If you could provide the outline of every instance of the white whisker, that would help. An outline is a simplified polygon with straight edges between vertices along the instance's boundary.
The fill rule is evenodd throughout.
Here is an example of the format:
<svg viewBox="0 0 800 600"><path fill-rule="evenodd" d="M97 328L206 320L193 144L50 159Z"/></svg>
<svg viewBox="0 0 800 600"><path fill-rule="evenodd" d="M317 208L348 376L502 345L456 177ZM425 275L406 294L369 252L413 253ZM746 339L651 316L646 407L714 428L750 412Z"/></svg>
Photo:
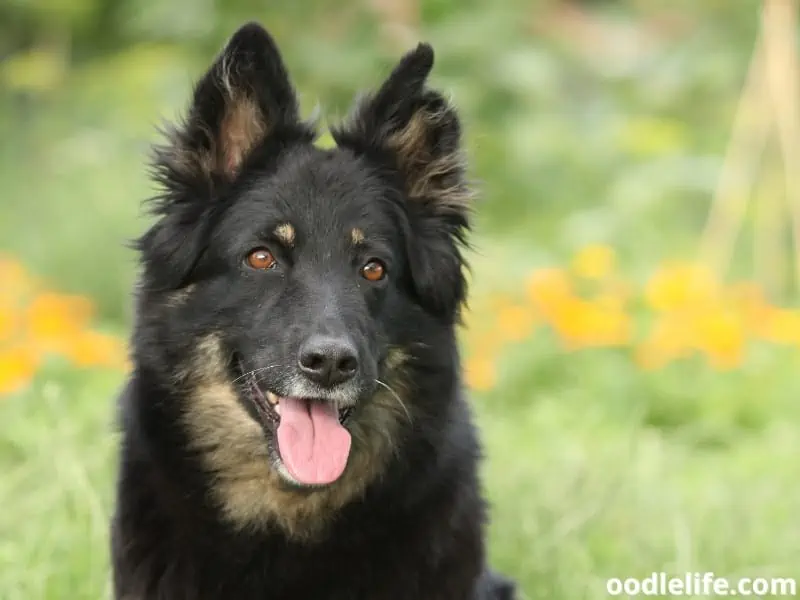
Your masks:
<svg viewBox="0 0 800 600"><path fill-rule="evenodd" d="M381 386L391 393L391 394L397 401L405 412L408 421L410 424L413 420L410 412L405 404L397 392L388 385L381 380L375 379L374 381Z"/></svg>
<svg viewBox="0 0 800 600"><path fill-rule="evenodd" d="M254 376L256 373L270 369L279 367L280 365L274 364L276 365L271 365L259 368L249 371L245 373L233 380L233 383L237 383L239 380L243 379L248 376Z"/></svg>

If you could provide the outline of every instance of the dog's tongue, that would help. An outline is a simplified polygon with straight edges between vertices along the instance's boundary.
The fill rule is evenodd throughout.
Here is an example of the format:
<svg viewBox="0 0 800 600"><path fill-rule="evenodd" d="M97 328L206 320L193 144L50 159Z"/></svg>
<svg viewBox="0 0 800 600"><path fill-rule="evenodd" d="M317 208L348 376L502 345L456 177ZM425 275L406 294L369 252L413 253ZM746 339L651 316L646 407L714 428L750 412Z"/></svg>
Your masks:
<svg viewBox="0 0 800 600"><path fill-rule="evenodd" d="M340 424L336 408L327 403L310 401L294 398L280 398L280 421L277 432L278 446L282 461L291 475L301 483L311 485L323 485L332 483L340 477L346 466L350 450L351 440L350 433Z"/></svg>

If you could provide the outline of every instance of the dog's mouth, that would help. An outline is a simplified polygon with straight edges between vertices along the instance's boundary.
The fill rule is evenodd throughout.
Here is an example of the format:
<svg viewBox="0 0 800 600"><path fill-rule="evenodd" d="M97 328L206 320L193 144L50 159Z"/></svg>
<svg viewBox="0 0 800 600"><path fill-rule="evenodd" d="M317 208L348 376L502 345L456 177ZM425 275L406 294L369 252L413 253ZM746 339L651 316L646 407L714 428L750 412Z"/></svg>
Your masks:
<svg viewBox="0 0 800 600"><path fill-rule="evenodd" d="M347 464L351 447L351 435L345 426L353 411L352 407L340 407L338 403L324 398L314 398L282 396L270 390L262 388L254 372L245 372L240 361L237 368L243 372L241 376L246 380L247 399L264 427L269 431L276 446L278 460L276 466L279 472L292 483L307 486L322 486L334 483L343 473Z"/></svg>
<svg viewBox="0 0 800 600"><path fill-rule="evenodd" d="M345 426L349 420L354 410L353 406L340 406L336 403L323 398L289 398L283 397L267 389L261 389L254 374L247 375L250 398L260 417L268 424L276 426L280 425L281 409L281 401L288 402L300 400L307 404L316 403L329 404L333 406L340 425Z"/></svg>

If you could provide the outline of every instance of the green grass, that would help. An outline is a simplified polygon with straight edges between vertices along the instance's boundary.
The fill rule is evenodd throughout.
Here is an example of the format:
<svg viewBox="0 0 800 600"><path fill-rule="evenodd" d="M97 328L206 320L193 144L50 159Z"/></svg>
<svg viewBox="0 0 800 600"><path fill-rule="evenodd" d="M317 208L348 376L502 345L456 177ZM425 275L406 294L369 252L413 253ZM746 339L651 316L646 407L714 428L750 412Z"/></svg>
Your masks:
<svg viewBox="0 0 800 600"><path fill-rule="evenodd" d="M475 396L475 406L486 447L485 486L492 504L491 555L497 567L519 579L527 598L562 600L606 598L605 578L647 575L652 572L712 571L721 576L796 576L800 557L800 520L797 516L800 492L795 484L800 439L796 404L761 405L773 399L751 394L750 399L763 414L756 427L714 416L707 420L724 430L723 441L710 445L691 431L692 422L663 428L647 424L647 410L659 401L660 384L632 370L622 359L606 353L547 357L549 344L539 339L511 349L503 361L503 378L497 390ZM0 407L0 507L0 597L7 600L105 597L108 583L107 530L113 482L116 437L113 427L113 400L121 382L117 373L78 372L57 364L41 374L30 391L5 399ZM727 385L723 375L699 383L696 402L702 404L714 387ZM770 375L789 379L796 363Z"/></svg>
<svg viewBox="0 0 800 600"><path fill-rule="evenodd" d="M36 385L27 393L5 400L1 409L3 428L0 438L0 501L4 505L0 517L0 597L10 599L107 598L108 566L107 540L115 440L112 424L112 400L119 377L101 373L83 374L62 369L42 375Z"/></svg>

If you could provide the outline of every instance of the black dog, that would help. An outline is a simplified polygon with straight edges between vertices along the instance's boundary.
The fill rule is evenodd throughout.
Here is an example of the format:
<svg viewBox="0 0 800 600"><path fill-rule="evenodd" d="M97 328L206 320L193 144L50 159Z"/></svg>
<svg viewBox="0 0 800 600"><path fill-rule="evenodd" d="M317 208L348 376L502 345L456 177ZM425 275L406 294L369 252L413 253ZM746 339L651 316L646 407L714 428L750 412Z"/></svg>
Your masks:
<svg viewBox="0 0 800 600"><path fill-rule="evenodd" d="M164 191L154 204L159 220L138 242L143 264L133 345L134 371L120 402L123 438L112 542L115 598L129 600L469 600L513 597L513 585L486 569L484 551L485 508L477 475L480 448L461 386L454 328L465 293L463 245L469 222L470 191L463 172L458 115L442 96L424 86L433 63L433 49L423 44L405 56L377 92L359 102L349 122L335 130L336 150L316 149L312 125L299 120L296 98L275 43L259 25L241 28L197 86L186 121L168 131L168 143L157 149L154 173Z"/></svg>

